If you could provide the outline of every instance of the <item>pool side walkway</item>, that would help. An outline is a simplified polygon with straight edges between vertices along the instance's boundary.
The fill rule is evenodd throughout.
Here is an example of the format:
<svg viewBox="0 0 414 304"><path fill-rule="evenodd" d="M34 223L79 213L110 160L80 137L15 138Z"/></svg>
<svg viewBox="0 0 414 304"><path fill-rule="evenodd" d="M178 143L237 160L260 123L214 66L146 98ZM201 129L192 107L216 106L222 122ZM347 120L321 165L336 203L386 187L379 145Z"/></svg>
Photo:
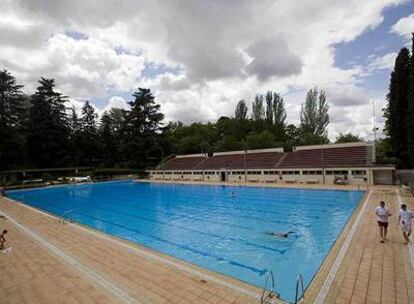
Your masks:
<svg viewBox="0 0 414 304"><path fill-rule="evenodd" d="M359 205L357 210L332 249L317 275L306 292L308 303L320 303L318 298L321 294L321 287L329 280L331 284L323 303L354 304L376 303L381 304L403 304L414 303L414 255L410 258L409 247L414 254L414 242L407 246L403 244L403 240L397 222L398 212L401 202L407 203L410 209L414 211L414 200L411 194L387 187L383 189L376 189L372 190L354 235L335 275L331 280L327 279L328 274L337 257L340 250L357 216L363 205ZM381 244L379 236L374 210L381 200L385 201L393 215L390 219L387 242Z"/></svg>
<svg viewBox="0 0 414 304"><path fill-rule="evenodd" d="M260 303L253 295L259 295L262 290L220 274L214 273L128 242L73 224L59 224L57 219L6 199L0 199L0 214L5 214L8 218L0 218L0 229L6 228L10 231L6 238L13 251L7 254L0 254L0 303L6 303ZM392 187L373 188L354 234L334 276L322 303L414 303L414 247L411 243L412 257L407 246L402 244L402 238L396 223L396 215L400 201L408 203L410 209L414 210L414 199L408 194L401 192ZM321 298L321 286L327 286L327 276L337 260L338 255L364 204L360 205L329 254L317 275L306 292L306 303L313 303ZM380 200L385 200L394 214L390 226L388 242L380 244L373 210ZM281 277L276 274L276 280Z"/></svg>

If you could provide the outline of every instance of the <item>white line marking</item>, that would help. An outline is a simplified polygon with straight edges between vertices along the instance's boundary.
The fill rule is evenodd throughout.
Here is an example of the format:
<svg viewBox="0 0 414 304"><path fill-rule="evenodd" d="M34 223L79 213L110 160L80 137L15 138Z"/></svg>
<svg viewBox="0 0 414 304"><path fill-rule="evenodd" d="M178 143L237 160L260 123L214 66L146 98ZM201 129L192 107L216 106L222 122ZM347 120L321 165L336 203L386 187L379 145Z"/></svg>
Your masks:
<svg viewBox="0 0 414 304"><path fill-rule="evenodd" d="M2 214L8 218L8 220L32 238L45 247L65 262L79 270L80 272L92 281L93 281L107 290L115 296L119 298L122 302L130 304L141 304L124 291L112 283L97 274L74 258L72 257L56 246L52 244L42 237L36 233L30 230L18 222L9 215L0 210L0 214Z"/></svg>
<svg viewBox="0 0 414 304"><path fill-rule="evenodd" d="M414 269L414 243L412 242L410 242L407 247L408 247L409 254L412 266ZM402 202L399 189L396 189L398 205L400 206L403 202Z"/></svg>
<svg viewBox="0 0 414 304"><path fill-rule="evenodd" d="M346 238L326 278L313 304L323 304L325 300L331 286L333 282L341 264L348 249L359 223L361 220L370 199L372 193L370 190L349 232L348 233Z"/></svg>
<svg viewBox="0 0 414 304"><path fill-rule="evenodd" d="M253 298L260 299L261 295L259 294L239 286L233 284L212 276L173 261L151 253L112 238L105 235L79 225L71 223L66 223L69 225L105 240L111 242L127 249L131 253L138 254L145 257L150 260L156 261L176 268L191 274L205 280L207 280L234 290L249 296ZM17 203L20 205L46 216L58 219L59 218L48 213L19 202L13 200L9 198L5 198L13 203Z"/></svg>

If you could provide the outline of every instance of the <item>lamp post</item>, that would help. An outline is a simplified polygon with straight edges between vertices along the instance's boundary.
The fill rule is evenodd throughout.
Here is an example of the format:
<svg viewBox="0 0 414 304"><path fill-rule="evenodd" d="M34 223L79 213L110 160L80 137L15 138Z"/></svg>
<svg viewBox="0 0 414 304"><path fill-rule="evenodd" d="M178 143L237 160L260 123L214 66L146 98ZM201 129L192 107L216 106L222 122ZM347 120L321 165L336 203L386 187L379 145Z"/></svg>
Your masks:
<svg viewBox="0 0 414 304"><path fill-rule="evenodd" d="M380 128L376 127L376 121L375 104L375 100L373 99L372 98L373 116L373 129L374 141L372 157L373 156L372 162L375 164L376 162L376 146L377 136L377 132L379 129Z"/></svg>
<svg viewBox="0 0 414 304"><path fill-rule="evenodd" d="M324 156L323 143L323 139L321 136L321 156L322 170L323 184L325 184L325 175L324 160Z"/></svg>
<svg viewBox="0 0 414 304"><path fill-rule="evenodd" d="M165 179L164 166L164 151L161 145L159 145L159 148L161 152L161 162L162 176L163 180Z"/></svg>
<svg viewBox="0 0 414 304"><path fill-rule="evenodd" d="M201 163L202 175L202 179L204 183L204 159ZM203 147L201 143L199 144L201 151L201 153L204 157Z"/></svg>
<svg viewBox="0 0 414 304"><path fill-rule="evenodd" d="M246 165L246 158L247 150L246 143L243 139L242 144L243 142L244 154L244 179L245 183L247 182L247 178Z"/></svg>

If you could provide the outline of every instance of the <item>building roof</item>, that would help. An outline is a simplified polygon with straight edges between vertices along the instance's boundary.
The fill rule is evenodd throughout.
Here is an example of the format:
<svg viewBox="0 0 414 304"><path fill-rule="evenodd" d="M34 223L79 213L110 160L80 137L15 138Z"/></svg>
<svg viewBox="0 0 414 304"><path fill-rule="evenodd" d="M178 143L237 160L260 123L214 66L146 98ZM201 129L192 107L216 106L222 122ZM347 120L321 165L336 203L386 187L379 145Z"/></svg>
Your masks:
<svg viewBox="0 0 414 304"><path fill-rule="evenodd" d="M283 155L283 153L273 152L263 152L261 153L232 154L218 155L214 155L210 157L203 162L197 165L196 169L202 170L219 169L259 169L270 168L275 167L279 160Z"/></svg>
<svg viewBox="0 0 414 304"><path fill-rule="evenodd" d="M192 170L196 168L196 166L208 158L204 156L189 156L187 157L176 157L169 160L162 166L159 167L159 169L170 170Z"/></svg>
<svg viewBox="0 0 414 304"><path fill-rule="evenodd" d="M372 157L370 157L371 150L366 146L358 145L360 146L334 147L330 147L307 149L302 149L287 153L283 161L279 167L284 168L292 168L335 167L363 167L372 165Z"/></svg>
<svg viewBox="0 0 414 304"><path fill-rule="evenodd" d="M210 170L233 169L260 169L283 168L281 169L336 167L365 167L373 165L373 144L360 143L354 143L319 145L296 147L294 151L285 153L280 148L255 150L237 151L223 152L215 153L209 157L205 154L193 155L181 155L167 161L164 165L164 170Z"/></svg>

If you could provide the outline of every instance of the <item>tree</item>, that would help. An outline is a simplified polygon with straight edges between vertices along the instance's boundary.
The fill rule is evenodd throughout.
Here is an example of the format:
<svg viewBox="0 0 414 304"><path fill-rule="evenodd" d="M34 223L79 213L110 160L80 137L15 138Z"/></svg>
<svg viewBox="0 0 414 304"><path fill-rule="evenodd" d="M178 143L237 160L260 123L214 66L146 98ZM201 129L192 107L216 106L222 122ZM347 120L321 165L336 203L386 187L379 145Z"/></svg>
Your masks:
<svg viewBox="0 0 414 304"><path fill-rule="evenodd" d="M412 34L412 45L410 63L409 77L408 98L408 110L407 114L409 118L408 119L407 132L408 130L408 151L410 166L412 169L414 166L414 31Z"/></svg>
<svg viewBox="0 0 414 304"><path fill-rule="evenodd" d="M75 107L73 107L72 106L71 111L69 118L69 127L71 134L75 134L81 131L81 122L76 111Z"/></svg>
<svg viewBox="0 0 414 304"><path fill-rule="evenodd" d="M113 121L110 114L106 110L102 116L100 122L99 133L101 145L102 156L102 160L105 166L109 167L113 167L118 163L119 159L119 153L116 140L115 139L115 133Z"/></svg>
<svg viewBox="0 0 414 304"><path fill-rule="evenodd" d="M235 111L235 116L236 120L244 120L248 117L247 116L248 109L244 100L240 100L237 105Z"/></svg>
<svg viewBox="0 0 414 304"><path fill-rule="evenodd" d="M2 70L0 73L0 169L10 168L19 162L23 157L23 146L24 140L23 131L25 119L24 96L21 90L23 86L16 84L15 78L6 70Z"/></svg>
<svg viewBox="0 0 414 304"><path fill-rule="evenodd" d="M322 137L325 136L326 138L327 134L327 129L326 129L329 123L329 113L328 115L329 106L327 103L326 99L326 95L325 91L321 90L319 94L318 105L318 114L316 122L317 127L316 130L316 135L318 135Z"/></svg>
<svg viewBox="0 0 414 304"><path fill-rule="evenodd" d="M409 154L409 139L408 122L414 118L408 116L409 99L410 55L408 48L402 48L399 53L396 59L394 69L391 74L389 89L389 93L387 95L387 105L384 111L384 115L386 119L385 124L385 133L389 136L391 145L393 147L394 155L398 160L398 167L403 168L412 167L413 165L410 161L411 158Z"/></svg>
<svg viewBox="0 0 414 304"><path fill-rule="evenodd" d="M327 139L327 126L329 123L329 115L328 113L329 107L326 101L326 93L322 90L319 92L317 88L309 90L307 94L306 99L304 104L302 104L300 115L300 124L301 132L304 138L303 141L307 144L317 144L322 141Z"/></svg>
<svg viewBox="0 0 414 304"><path fill-rule="evenodd" d="M246 139L247 148L250 149L258 149L271 148L275 146L275 139L274 135L270 132L266 130L260 133L252 133L247 136Z"/></svg>
<svg viewBox="0 0 414 304"><path fill-rule="evenodd" d="M72 161L75 166L79 165L82 158L82 154L80 148L82 144L81 125L81 121L76 111L75 107L72 107L71 110L69 117L69 124L68 122L69 128L69 150L72 157Z"/></svg>
<svg viewBox="0 0 414 304"><path fill-rule="evenodd" d="M222 140L218 142L216 149L216 151L221 151L219 152L226 151L233 151L242 150L243 148L242 142L238 140L232 135L226 135L224 136L223 136Z"/></svg>
<svg viewBox="0 0 414 304"><path fill-rule="evenodd" d="M80 133L81 137L79 149L81 152L81 157L80 164L84 165L88 165L97 164L98 160L100 156L100 152L98 136L98 131L96 123L96 120L98 116L95 112L95 110L87 100L82 108L82 115L80 121Z"/></svg>
<svg viewBox="0 0 414 304"><path fill-rule="evenodd" d="M270 128L273 126L274 119L273 106L273 95L272 91L268 91L265 96L266 104L266 108L265 119L267 127Z"/></svg>
<svg viewBox="0 0 414 304"><path fill-rule="evenodd" d="M134 99L128 103L132 109L126 114L123 130L123 138L121 146L122 152L128 165L141 168L144 168L146 164L151 162L152 156L150 155L154 145L154 137L157 137L160 131L161 122L165 116L160 111L160 105L156 104L150 89L140 88L133 95ZM152 161L156 164L156 159Z"/></svg>
<svg viewBox="0 0 414 304"><path fill-rule="evenodd" d="M261 122L263 121L265 116L265 112L263 104L263 96L261 95L256 95L255 99L252 104L252 119L256 122Z"/></svg>
<svg viewBox="0 0 414 304"><path fill-rule="evenodd" d="M69 129L65 106L66 98L61 94L54 91L55 81L52 79L40 78L36 93L31 96L31 107L29 112L28 131L28 138L27 142L30 159L36 167L53 167L67 164L69 155L68 150Z"/></svg>
<svg viewBox="0 0 414 304"><path fill-rule="evenodd" d="M285 141L286 134L285 130L286 124L286 117L287 117L283 99L278 93L274 92L273 95L273 114L274 118L273 127L273 132L275 135L277 140L281 141Z"/></svg>
<svg viewBox="0 0 414 304"><path fill-rule="evenodd" d="M282 97L277 93L273 92L273 108L274 120L274 124L280 126L285 126L286 116L287 118L286 111L284 105L284 101Z"/></svg>
<svg viewBox="0 0 414 304"><path fill-rule="evenodd" d="M399 161L394 157L393 149L390 143L390 139L388 138L383 138L385 139L381 139L377 140L376 145L376 150L375 148L376 154L376 164L395 164Z"/></svg>
<svg viewBox="0 0 414 304"><path fill-rule="evenodd" d="M96 135L97 131L96 118L97 120L98 116L95 112L95 111L94 107L90 105L89 101L86 101L82 109L81 128L83 133L87 135L94 136Z"/></svg>
<svg viewBox="0 0 414 304"><path fill-rule="evenodd" d="M347 134L340 133L338 137L336 139L335 143L347 143L360 142L363 140L357 135L355 135L351 133L345 133Z"/></svg>
<svg viewBox="0 0 414 304"><path fill-rule="evenodd" d="M285 139L284 150L287 151L292 151L294 147L298 145L299 144L300 132L299 128L292 124L290 124L285 127Z"/></svg>

